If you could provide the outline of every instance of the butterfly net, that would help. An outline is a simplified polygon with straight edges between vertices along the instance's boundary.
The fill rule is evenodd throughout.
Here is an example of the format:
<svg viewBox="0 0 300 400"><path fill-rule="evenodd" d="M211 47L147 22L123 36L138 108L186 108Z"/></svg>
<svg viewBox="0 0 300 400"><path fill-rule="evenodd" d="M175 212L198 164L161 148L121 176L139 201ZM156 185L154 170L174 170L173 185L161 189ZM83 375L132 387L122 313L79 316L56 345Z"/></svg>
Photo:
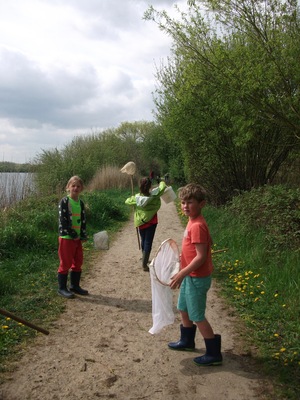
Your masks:
<svg viewBox="0 0 300 400"><path fill-rule="evenodd" d="M174 276L179 270L179 252L178 247L175 241L171 239L166 239L161 245L155 257L152 261L150 265L151 288L152 296L152 313L153 325L149 332L149 333L154 334L159 333L164 327L173 323L175 318L173 308L173 292L169 285L172 276Z"/></svg>

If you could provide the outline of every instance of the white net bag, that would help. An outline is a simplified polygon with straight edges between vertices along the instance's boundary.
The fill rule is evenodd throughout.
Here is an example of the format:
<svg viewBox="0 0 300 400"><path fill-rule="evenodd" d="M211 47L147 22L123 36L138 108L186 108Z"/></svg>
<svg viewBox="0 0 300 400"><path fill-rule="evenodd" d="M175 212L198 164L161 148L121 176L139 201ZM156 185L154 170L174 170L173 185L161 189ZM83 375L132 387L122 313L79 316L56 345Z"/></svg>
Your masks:
<svg viewBox="0 0 300 400"><path fill-rule="evenodd" d="M172 239L166 239L161 245L156 255L150 265L151 288L152 296L152 313L153 325L149 331L149 333L154 334L158 333L166 326L174 323L175 317L173 309L173 292L169 285L172 276L174 276L179 270L180 263L179 260L179 250L176 242Z"/></svg>

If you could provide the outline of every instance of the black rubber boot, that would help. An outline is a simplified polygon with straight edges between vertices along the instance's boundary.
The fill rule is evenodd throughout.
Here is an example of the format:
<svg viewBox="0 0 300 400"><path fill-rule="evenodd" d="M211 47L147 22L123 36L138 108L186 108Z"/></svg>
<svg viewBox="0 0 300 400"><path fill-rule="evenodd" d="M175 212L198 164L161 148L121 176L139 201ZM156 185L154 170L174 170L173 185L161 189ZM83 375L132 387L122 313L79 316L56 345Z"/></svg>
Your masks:
<svg viewBox="0 0 300 400"><path fill-rule="evenodd" d="M58 273L58 287L59 285L58 293L62 296L70 299L75 297L73 293L70 292L67 288L67 282L68 276L69 275L65 274Z"/></svg>
<svg viewBox="0 0 300 400"><path fill-rule="evenodd" d="M81 271L71 271L70 276L70 291L80 295L87 295L89 294L87 290L81 288L80 285Z"/></svg>
<svg viewBox="0 0 300 400"><path fill-rule="evenodd" d="M142 266L144 271L149 271L148 263L150 255L150 253L148 252L143 251L142 256Z"/></svg>
<svg viewBox="0 0 300 400"><path fill-rule="evenodd" d="M206 350L206 354L202 356L198 357L197 357L193 360L196 365L201 366L210 366L221 365L223 360L221 352L221 335L216 334L214 339L203 339L205 340Z"/></svg>
<svg viewBox="0 0 300 400"><path fill-rule="evenodd" d="M173 350L189 351L193 351L195 348L195 340L196 330L197 328L195 324L191 327L184 327L181 323L180 327L181 335L180 340L176 342L172 342L168 344L168 347Z"/></svg>

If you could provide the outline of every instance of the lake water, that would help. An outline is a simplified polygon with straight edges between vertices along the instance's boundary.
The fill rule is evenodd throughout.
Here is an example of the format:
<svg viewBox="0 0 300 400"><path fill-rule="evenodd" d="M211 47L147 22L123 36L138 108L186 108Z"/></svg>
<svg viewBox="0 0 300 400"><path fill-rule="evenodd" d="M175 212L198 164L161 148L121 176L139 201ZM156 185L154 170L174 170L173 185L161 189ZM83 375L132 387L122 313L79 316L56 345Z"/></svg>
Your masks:
<svg viewBox="0 0 300 400"><path fill-rule="evenodd" d="M34 176L36 175L33 173L8 173L4 172L0 174L0 207L5 207L23 199L30 194L34 193L35 189Z"/></svg>

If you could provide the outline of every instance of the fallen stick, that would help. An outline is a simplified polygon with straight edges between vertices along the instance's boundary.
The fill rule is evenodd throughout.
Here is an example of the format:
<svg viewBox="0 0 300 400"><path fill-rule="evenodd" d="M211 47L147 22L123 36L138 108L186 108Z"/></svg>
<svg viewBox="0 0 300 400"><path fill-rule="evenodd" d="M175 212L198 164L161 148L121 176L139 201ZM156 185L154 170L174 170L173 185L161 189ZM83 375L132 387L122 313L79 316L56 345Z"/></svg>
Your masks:
<svg viewBox="0 0 300 400"><path fill-rule="evenodd" d="M0 308L0 314L1 314L14 320L23 324L44 334L47 335L49 334L49 331L46 330L31 323L9 312L5 310Z"/></svg>
<svg viewBox="0 0 300 400"><path fill-rule="evenodd" d="M213 254L224 252L228 250L228 248L223 248L225 249L216 250L212 250L212 255L215 255Z"/></svg>

